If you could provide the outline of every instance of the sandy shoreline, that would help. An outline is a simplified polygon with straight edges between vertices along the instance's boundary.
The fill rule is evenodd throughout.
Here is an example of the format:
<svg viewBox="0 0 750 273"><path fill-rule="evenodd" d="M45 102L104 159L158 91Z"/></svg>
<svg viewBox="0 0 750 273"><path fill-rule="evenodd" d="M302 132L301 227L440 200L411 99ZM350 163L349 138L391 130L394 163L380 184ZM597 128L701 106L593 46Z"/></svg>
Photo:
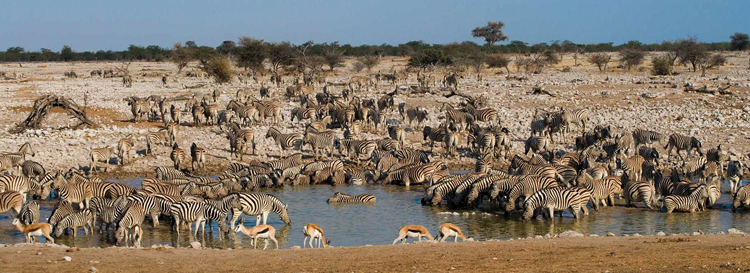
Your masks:
<svg viewBox="0 0 750 273"><path fill-rule="evenodd" d="M750 263L747 258L750 253L750 237L743 235L725 235L711 234L695 236L680 235L632 237L586 237L454 243L426 243L391 246L371 246L330 248L321 250L299 249L265 250L241 249L237 250L152 248L137 249L115 248L87 248L65 252L69 248L40 246L22 246L0 247L0 272L85 272L94 267L101 272L148 272L157 270L163 272L404 272L610 272L674 272L699 271L704 272L745 271L750 270ZM66 255L72 258L70 262L63 260Z"/></svg>

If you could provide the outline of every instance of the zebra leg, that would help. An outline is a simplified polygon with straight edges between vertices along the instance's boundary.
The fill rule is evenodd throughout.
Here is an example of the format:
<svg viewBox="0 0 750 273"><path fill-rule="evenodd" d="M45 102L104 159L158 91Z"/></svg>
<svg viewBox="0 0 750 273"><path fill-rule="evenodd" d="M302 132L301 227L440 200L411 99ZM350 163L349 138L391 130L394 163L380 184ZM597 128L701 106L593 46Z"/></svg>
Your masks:
<svg viewBox="0 0 750 273"><path fill-rule="evenodd" d="M233 208L232 209L232 216L230 224L231 224L231 230L234 230L235 228L235 223L239 217L241 212L240 211L239 209Z"/></svg>

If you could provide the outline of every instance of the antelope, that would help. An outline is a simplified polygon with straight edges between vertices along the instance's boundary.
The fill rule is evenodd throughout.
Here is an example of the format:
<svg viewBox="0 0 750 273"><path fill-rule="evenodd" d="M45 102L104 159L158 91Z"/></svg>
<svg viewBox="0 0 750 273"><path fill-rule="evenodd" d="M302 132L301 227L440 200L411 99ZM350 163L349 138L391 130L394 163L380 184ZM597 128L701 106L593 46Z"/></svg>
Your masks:
<svg viewBox="0 0 750 273"><path fill-rule="evenodd" d="M14 219L12 223L20 232L24 233L26 239L26 243L35 243L36 237L40 236L44 236L49 243L54 243L54 239L50 235L52 228L50 224L46 223L38 223L27 225L22 224L19 219Z"/></svg>
<svg viewBox="0 0 750 273"><path fill-rule="evenodd" d="M420 225L408 225L402 226L399 230L399 235L393 242L393 246L399 241L405 244L408 237L414 238L418 238L419 241L422 241L422 237L425 236L430 240L434 240L433 236L430 233L424 226Z"/></svg>
<svg viewBox="0 0 750 273"><path fill-rule="evenodd" d="M307 223L303 228L303 233L305 237L303 241L303 248L305 248L305 244L309 236L310 238L309 244L311 248L314 248L313 243L317 238L318 245L320 249L322 243L322 248L326 247L330 244L330 240L326 241L325 237L324 232L321 227L317 225L312 223Z"/></svg>
<svg viewBox="0 0 750 273"><path fill-rule="evenodd" d="M257 243L257 239L266 238L263 250L265 250L268 245L268 240L274 241L277 250L279 247L278 241L275 238L276 229L272 226L268 225L259 225L249 228L245 227L241 218L239 224L235 228L235 232L242 232L246 236L250 238L254 249L256 248Z"/></svg>
<svg viewBox="0 0 750 273"><path fill-rule="evenodd" d="M448 237L453 236L454 238L454 242L458 242L457 241L459 237L464 241L467 239L459 227L451 223L445 223L440 226L439 231L439 235L438 237L440 242L444 242L447 238Z"/></svg>

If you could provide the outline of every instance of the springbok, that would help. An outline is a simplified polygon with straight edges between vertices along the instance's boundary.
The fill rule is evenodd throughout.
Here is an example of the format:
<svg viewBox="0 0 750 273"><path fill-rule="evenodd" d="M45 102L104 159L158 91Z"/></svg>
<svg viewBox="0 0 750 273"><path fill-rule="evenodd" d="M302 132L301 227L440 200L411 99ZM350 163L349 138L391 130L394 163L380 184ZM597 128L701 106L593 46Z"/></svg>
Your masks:
<svg viewBox="0 0 750 273"><path fill-rule="evenodd" d="M440 242L444 242L447 238L448 237L453 236L454 238L454 242L458 242L457 241L459 237L464 241L467 239L459 227L451 223L445 223L440 226L439 231L439 235L438 237Z"/></svg>
<svg viewBox="0 0 750 273"><path fill-rule="evenodd" d="M434 240L433 236L430 233L424 226L420 225L408 225L402 226L399 230L399 235L393 242L393 246L399 241L405 244L408 237L414 238L418 238L419 241L421 241L423 236L427 237L430 240Z"/></svg>
<svg viewBox="0 0 750 273"><path fill-rule="evenodd" d="M309 236L310 238L309 244L311 248L314 248L313 243L317 238L318 246L320 249L322 243L322 248L327 247L331 242L326 240L323 229L317 225L312 223L307 223L303 228L303 233L305 237L303 241L303 249Z"/></svg>
<svg viewBox="0 0 750 273"><path fill-rule="evenodd" d="M12 223L20 232L24 233L26 239L26 243L35 243L36 237L40 236L44 236L49 243L54 243L54 239L50 235L52 228L51 224L45 223L38 223L27 225L22 224L19 219L14 219Z"/></svg>
<svg viewBox="0 0 750 273"><path fill-rule="evenodd" d="M274 242L277 250L279 248L279 244L275 237L276 230L273 226L267 225L259 225L249 228L245 227L241 218L239 224L235 228L235 232L242 232L246 236L250 238L254 249L256 248L257 243L257 239L266 238L263 250L265 250L268 245L268 239Z"/></svg>

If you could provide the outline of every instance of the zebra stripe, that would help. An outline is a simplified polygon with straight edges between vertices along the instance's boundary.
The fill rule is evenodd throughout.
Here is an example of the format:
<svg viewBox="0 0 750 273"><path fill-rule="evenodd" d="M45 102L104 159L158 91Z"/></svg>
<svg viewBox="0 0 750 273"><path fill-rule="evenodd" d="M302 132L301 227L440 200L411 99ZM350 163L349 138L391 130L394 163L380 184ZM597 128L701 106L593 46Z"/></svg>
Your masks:
<svg viewBox="0 0 750 273"><path fill-rule="evenodd" d="M430 141L430 151L431 153L434 149L434 143L437 142L444 142L445 139L448 132L447 128L443 125L440 126L436 128L434 128L427 126L423 127L423 140L427 141L429 137Z"/></svg>
<svg viewBox="0 0 750 273"><path fill-rule="evenodd" d="M288 213L288 206L276 197L270 194L256 193L252 193L248 194L244 193L237 193L240 203L240 208L232 208L233 216L231 222L232 231L234 229L235 223L240 216L240 212L252 216L257 216L256 225L260 222L262 215L263 224L266 224L268 214L271 212L278 214L281 220L288 225L291 223Z"/></svg>
<svg viewBox="0 0 750 273"><path fill-rule="evenodd" d="M65 200L71 203L79 203L79 207L84 208L89 208L89 202L93 195L91 183L70 183L60 174L58 172L55 179L52 183L52 187L50 188L57 190L60 200Z"/></svg>
<svg viewBox="0 0 750 273"><path fill-rule="evenodd" d="M37 223L40 221L40 207L37 202L31 201L32 202L25 203L22 207L18 217L23 224L26 225Z"/></svg>
<svg viewBox="0 0 750 273"><path fill-rule="evenodd" d="M639 155L636 155L629 158L621 163L621 168L630 180L636 181L640 181L642 179L643 169L643 165L645 161L645 158Z"/></svg>
<svg viewBox="0 0 750 273"><path fill-rule="evenodd" d="M299 133L293 133L285 134L281 133L278 129L271 127L268 131L265 137L268 138L272 138L282 151L296 146L303 140L304 136Z"/></svg>
<svg viewBox="0 0 750 273"><path fill-rule="evenodd" d="M730 189L732 194L736 193L738 189L741 185L741 179L743 175L744 164L739 161L731 161L727 167L727 173L726 177L730 183Z"/></svg>
<svg viewBox="0 0 750 273"><path fill-rule="evenodd" d="M558 183L552 178L544 176L532 175L527 175L512 187L512 188L508 194L508 199L505 208L506 213L510 212L515 210L516 202L522 197L528 198L529 197L536 192L542 189L558 187Z"/></svg>
<svg viewBox="0 0 750 273"><path fill-rule="evenodd" d="M654 186L647 182L639 181L630 181L624 184L623 192L626 202L626 206L631 207L633 202L644 202L647 208L652 209L652 206L656 203L655 196L655 190Z"/></svg>
<svg viewBox="0 0 750 273"><path fill-rule="evenodd" d="M676 149L676 152L680 159L684 161L684 159L680 153L681 150L685 150L689 158L692 158L692 149L696 149L697 153L702 156L703 152L701 151L702 145L701 141L694 137L690 137L675 133L669 136L669 141L665 147L668 156L667 160L669 161L671 157L671 153L672 149Z"/></svg>
<svg viewBox="0 0 750 273"><path fill-rule="evenodd" d="M183 163L186 161L187 157L186 153L183 149L179 148L178 144L176 143L175 143L172 148L172 152L170 154L170 159L173 161L175 169L180 170Z"/></svg>
<svg viewBox="0 0 750 273"><path fill-rule="evenodd" d="M13 208L12 215L14 218L18 215L22 208L24 201L23 195L17 192L13 191L9 191L0 193L0 213L5 212Z"/></svg>
<svg viewBox="0 0 750 273"><path fill-rule="evenodd" d="M477 109L471 104L467 104L466 109L469 114L473 115L476 121L487 122L493 124L499 124L499 116L497 110L491 108Z"/></svg>
<svg viewBox="0 0 750 273"><path fill-rule="evenodd" d="M496 174L494 175L488 175L480 178L474 183L471 186L466 197L466 204L470 206L475 206L478 200L481 200L481 197L485 195L489 195L493 189L493 186L503 180L507 180L512 176L508 174Z"/></svg>
<svg viewBox="0 0 750 273"><path fill-rule="evenodd" d="M133 138L129 137L130 138L125 138L118 141L117 150L120 158L119 162L121 166L127 163L131 158L130 153L131 149L135 147L135 142Z"/></svg>
<svg viewBox="0 0 750 273"><path fill-rule="evenodd" d="M377 148L377 142L370 140L360 140L344 139L340 140L339 153L342 153L342 149L346 151L346 156L351 158L352 154L353 154L359 164L362 154L368 159L370 159L374 150Z"/></svg>
<svg viewBox="0 0 750 273"><path fill-rule="evenodd" d="M483 177L487 175L483 173L475 173L466 177L453 191L449 193L448 200L448 204L455 207L467 204L466 203L465 199L472 185L476 182Z"/></svg>
<svg viewBox="0 0 750 273"><path fill-rule="evenodd" d="M65 200L59 200L54 207L50 216L47 221L50 225L54 226L61 220L65 217L73 213L73 209L72 208L71 203ZM0 205L2 202L2 198L0 198Z"/></svg>
<svg viewBox="0 0 750 273"><path fill-rule="evenodd" d="M524 203L524 212L522 218L524 221L532 218L538 209L548 213L550 218L554 218L554 211L569 209L575 218L578 220L579 216L581 193L575 190L571 190L566 188L549 188L547 189L542 189L529 196Z"/></svg>
<svg viewBox="0 0 750 273"><path fill-rule="evenodd" d="M329 198L326 202L330 204L330 203L345 204L372 204L376 202L376 197L371 194L362 194L354 196L339 192L335 192L333 196Z"/></svg>
<svg viewBox="0 0 750 273"><path fill-rule="evenodd" d="M706 198L708 198L708 193L705 185L701 185L692 192L689 196L671 195L665 197L664 200L663 207L667 213L671 213L675 210L680 211L686 211L690 213L696 212L704 209L703 206L705 202Z"/></svg>
<svg viewBox="0 0 750 273"><path fill-rule="evenodd" d="M577 109L572 111L567 111L567 109L562 109L562 118L568 123L575 124L581 126L582 132L586 132L586 123L590 121L590 111L585 108L581 109Z"/></svg>
<svg viewBox="0 0 750 273"><path fill-rule="evenodd" d="M72 229L74 238L76 237L78 228L80 227L84 228L85 234L88 234L89 228L93 233L92 215L91 211L87 209L81 211L70 214L66 216L55 225L55 229L54 236L58 237L62 235L64 230L68 229Z"/></svg>
<svg viewBox="0 0 750 273"><path fill-rule="evenodd" d="M0 175L0 192L5 192L14 191L20 193L23 197L25 203L27 193L29 192L30 184L34 183L27 178L22 176L6 175Z"/></svg>
<svg viewBox="0 0 750 273"><path fill-rule="evenodd" d="M277 160L268 162L262 163L267 166L273 170L282 170L296 166L304 163L302 159L302 153L295 153L291 155Z"/></svg>
<svg viewBox="0 0 750 273"><path fill-rule="evenodd" d="M740 187L737 191L733 196L733 200L732 211L735 212L740 208L745 207L750 207L750 186L746 185L741 187Z"/></svg>
<svg viewBox="0 0 750 273"><path fill-rule="evenodd" d="M472 114L463 112L455 109L451 105L447 103L443 103L441 110L445 112L446 119L457 126L463 130L465 130L469 125L474 123L475 118Z"/></svg>
<svg viewBox="0 0 750 273"><path fill-rule="evenodd" d="M152 154L155 147L155 145L171 146L173 143L173 141L169 135L168 131L164 130L160 130L156 132L152 132L148 133L146 138L147 142L147 154Z"/></svg>
<svg viewBox="0 0 750 273"><path fill-rule="evenodd" d="M46 171L44 167L39 163L34 161L29 160L25 160L21 165L22 172L25 177L39 181L46 175Z"/></svg>
<svg viewBox="0 0 750 273"><path fill-rule="evenodd" d="M641 144L645 145L650 146L655 142L660 142L664 139L664 135L660 133L654 131L646 130L647 129L636 128L632 133L634 144L634 146L637 150Z"/></svg>
<svg viewBox="0 0 750 273"><path fill-rule="evenodd" d="M434 163L417 164L410 166L405 167L397 170L391 171L379 182L389 184L395 181L401 181L405 186L409 186L412 184L421 184L425 183L429 179L430 179L433 173L440 169L444 169L445 165L440 162L432 162Z"/></svg>
<svg viewBox="0 0 750 273"><path fill-rule="evenodd" d="M140 202L130 202L129 207L125 210L120 219L117 223L118 228L115 232L116 242L119 246L124 240L127 244L127 240L132 237L129 234L130 230L135 226L141 226L144 220L145 216L145 210L143 206Z"/></svg>

